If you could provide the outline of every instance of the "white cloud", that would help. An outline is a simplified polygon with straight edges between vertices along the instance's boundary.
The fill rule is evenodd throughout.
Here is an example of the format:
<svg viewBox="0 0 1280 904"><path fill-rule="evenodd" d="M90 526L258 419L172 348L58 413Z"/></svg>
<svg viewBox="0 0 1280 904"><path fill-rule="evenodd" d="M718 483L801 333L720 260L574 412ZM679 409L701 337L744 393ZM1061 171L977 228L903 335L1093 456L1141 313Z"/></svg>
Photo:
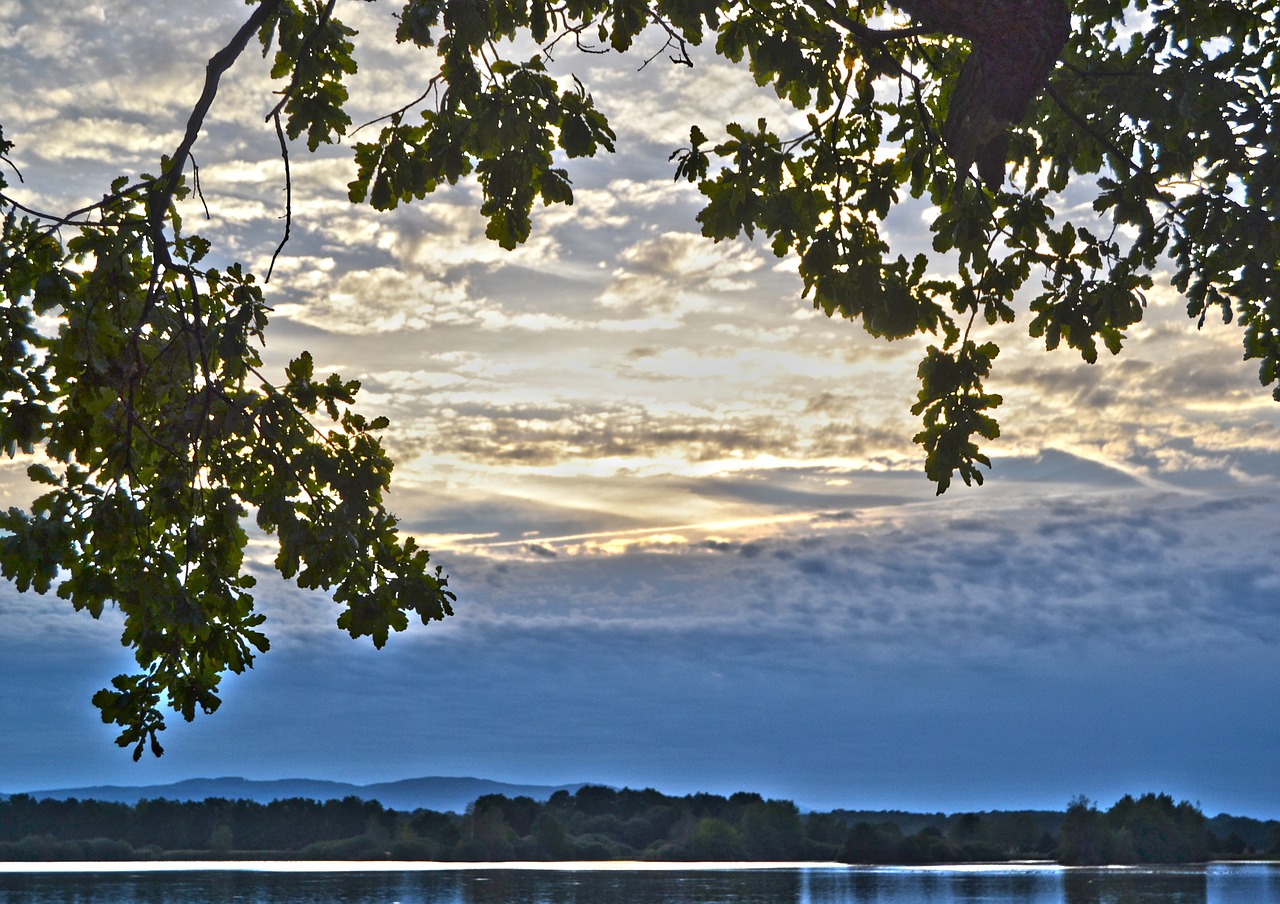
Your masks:
<svg viewBox="0 0 1280 904"><path fill-rule="evenodd" d="M770 89L760 89L745 68L717 61L708 53L695 51L693 68L667 65L663 57L637 76L632 61L599 65L591 72L588 87L592 89L598 105L605 110L622 142L643 142L673 151L688 142L690 126L699 125L714 142L722 136L719 125L730 119L754 127L757 119L766 116L771 127L785 135L805 131L803 114L778 99Z"/></svg>
<svg viewBox="0 0 1280 904"><path fill-rule="evenodd" d="M316 271L317 284L312 287L305 302L278 304L275 309L278 315L330 331L352 334L423 330L440 324L475 323L479 318L478 310L485 300L470 298L465 281L451 283L419 276L414 277L387 266L369 270L342 273L330 282Z"/></svg>

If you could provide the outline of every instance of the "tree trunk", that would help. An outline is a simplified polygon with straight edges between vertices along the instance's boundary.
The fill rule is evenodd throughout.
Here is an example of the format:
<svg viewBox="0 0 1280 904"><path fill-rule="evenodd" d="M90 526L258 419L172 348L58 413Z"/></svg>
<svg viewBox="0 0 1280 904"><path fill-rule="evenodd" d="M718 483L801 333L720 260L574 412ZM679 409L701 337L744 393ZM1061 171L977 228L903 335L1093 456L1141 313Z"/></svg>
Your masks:
<svg viewBox="0 0 1280 904"><path fill-rule="evenodd" d="M895 0L896 4L925 27L969 40L973 47L954 84L942 135L947 152L955 163L961 180L976 161L980 179L993 190L1003 182L1008 128L1021 120L1031 100L1043 89L1070 33L1070 19L1065 0Z"/></svg>

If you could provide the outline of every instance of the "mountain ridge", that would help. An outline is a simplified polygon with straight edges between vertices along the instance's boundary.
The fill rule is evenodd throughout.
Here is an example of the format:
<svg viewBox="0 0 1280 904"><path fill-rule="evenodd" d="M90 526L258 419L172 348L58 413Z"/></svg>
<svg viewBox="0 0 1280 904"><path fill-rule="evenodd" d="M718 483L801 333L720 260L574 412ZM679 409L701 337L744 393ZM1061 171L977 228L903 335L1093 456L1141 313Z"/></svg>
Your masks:
<svg viewBox="0 0 1280 904"><path fill-rule="evenodd" d="M289 798L305 798L321 801L352 796L365 800L376 800L385 807L398 810L430 809L440 811L463 812L476 798L488 794L502 794L509 797L526 796L543 802L558 790L574 793L588 782L554 785L521 784L471 777L429 776L366 784L302 778L266 779L247 779L237 775L209 778L192 778L170 783L134 786L102 785L32 790L0 795L0 799L20 792L36 799L64 800L73 798L135 805L142 799L164 799L182 801L196 801L212 798L251 800L260 803Z"/></svg>

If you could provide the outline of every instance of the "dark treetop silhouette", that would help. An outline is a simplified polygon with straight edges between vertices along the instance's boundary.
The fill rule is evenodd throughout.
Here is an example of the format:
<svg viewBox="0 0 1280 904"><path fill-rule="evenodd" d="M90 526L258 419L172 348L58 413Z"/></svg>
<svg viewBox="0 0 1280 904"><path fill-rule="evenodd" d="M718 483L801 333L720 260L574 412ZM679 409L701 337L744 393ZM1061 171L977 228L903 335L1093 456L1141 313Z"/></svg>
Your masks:
<svg viewBox="0 0 1280 904"><path fill-rule="evenodd" d="M1201 862L1212 857L1256 857L1271 851L1280 839L1280 823L1222 815L1209 819L1194 805L1161 794L1127 795L1103 813L1080 797L1064 812L1026 810L952 814L841 810L803 813L789 800L767 800L754 793L666 795L652 789L617 789L587 784L574 793L561 789L546 799L486 793L458 813L388 809L377 801L352 796L324 801L295 797L262 801L209 798L202 800L143 799L132 805L87 799L39 800L24 794L0 801L0 860L141 859L213 856L246 858L494 861L527 860L799 860L910 864L1057 858L1067 864Z"/></svg>

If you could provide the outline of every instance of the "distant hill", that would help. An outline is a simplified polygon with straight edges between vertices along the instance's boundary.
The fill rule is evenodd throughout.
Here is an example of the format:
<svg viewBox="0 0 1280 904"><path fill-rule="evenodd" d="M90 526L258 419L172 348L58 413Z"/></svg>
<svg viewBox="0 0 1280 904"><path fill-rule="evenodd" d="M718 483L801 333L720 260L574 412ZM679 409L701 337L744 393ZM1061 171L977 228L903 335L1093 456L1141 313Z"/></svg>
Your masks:
<svg viewBox="0 0 1280 904"><path fill-rule="evenodd" d="M574 794L584 783L555 786L515 784L469 777L427 777L364 785L306 779L252 780L236 777L191 779L164 785L132 786L107 785L71 788L24 791L33 798L62 800L73 798L134 804L143 799L165 799L179 801L198 801L210 798L253 801L265 803L278 799L303 798L321 801L352 796L365 800L375 800L388 808L407 811L416 809L461 812L478 797L488 794L501 794L509 797L524 796L543 802L560 789Z"/></svg>

